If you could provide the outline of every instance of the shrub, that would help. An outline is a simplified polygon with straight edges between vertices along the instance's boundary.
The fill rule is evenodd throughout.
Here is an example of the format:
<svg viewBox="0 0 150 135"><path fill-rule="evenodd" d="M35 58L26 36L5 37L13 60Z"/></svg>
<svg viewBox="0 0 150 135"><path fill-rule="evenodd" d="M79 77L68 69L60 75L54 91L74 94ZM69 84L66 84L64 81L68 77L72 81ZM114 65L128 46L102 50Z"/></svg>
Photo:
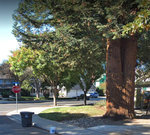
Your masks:
<svg viewBox="0 0 150 135"><path fill-rule="evenodd" d="M96 91L98 92L99 96L104 96L104 90L102 89L97 88Z"/></svg>
<svg viewBox="0 0 150 135"><path fill-rule="evenodd" d="M8 90L5 90L1 92L2 97L5 98L9 98L9 95L12 93Z"/></svg>
<svg viewBox="0 0 150 135"><path fill-rule="evenodd" d="M24 96L30 96L30 91L29 90L21 89L21 95Z"/></svg>

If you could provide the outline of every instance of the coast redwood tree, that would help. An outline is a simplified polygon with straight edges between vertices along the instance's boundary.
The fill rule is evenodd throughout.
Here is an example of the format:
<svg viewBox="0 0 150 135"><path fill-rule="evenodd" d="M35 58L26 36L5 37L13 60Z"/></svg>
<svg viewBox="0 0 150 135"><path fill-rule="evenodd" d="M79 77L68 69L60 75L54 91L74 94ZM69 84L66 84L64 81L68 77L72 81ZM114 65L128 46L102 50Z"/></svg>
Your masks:
<svg viewBox="0 0 150 135"><path fill-rule="evenodd" d="M133 118L134 116L134 92L135 86L134 88L135 72L136 61L137 47L137 40L134 36L129 38L124 38L113 40L108 40L107 43L107 50L106 55L107 67L106 72L107 78L106 82L107 107L107 111L105 115L108 116L125 116Z"/></svg>
<svg viewBox="0 0 150 135"><path fill-rule="evenodd" d="M86 37L91 38L91 41L100 40L99 44L105 44L107 47L106 58L107 66L106 70L107 78L106 82L107 88L107 110L105 116L111 117L118 116L133 118L135 114L134 113L134 84L136 59L137 51L138 40L143 32L149 31L150 25L150 0L107 0L103 1L97 0L67 0L63 1L57 0L54 1L50 0L43 0L39 1L35 0L27 1L29 0L24 0L14 15L15 24L14 27L14 33L17 38L21 41L25 43L29 43L29 37L33 39L32 41L35 41L34 35L28 32L31 28L29 24L31 24L35 27L39 28L41 24L50 25L55 27L58 31L57 35L59 35L65 42L69 40L70 48L80 42L84 44ZM94 37L95 34L100 36L99 37ZM32 10L28 9L32 7ZM31 11L31 14L28 13ZM40 15L42 16L35 16Z"/></svg>

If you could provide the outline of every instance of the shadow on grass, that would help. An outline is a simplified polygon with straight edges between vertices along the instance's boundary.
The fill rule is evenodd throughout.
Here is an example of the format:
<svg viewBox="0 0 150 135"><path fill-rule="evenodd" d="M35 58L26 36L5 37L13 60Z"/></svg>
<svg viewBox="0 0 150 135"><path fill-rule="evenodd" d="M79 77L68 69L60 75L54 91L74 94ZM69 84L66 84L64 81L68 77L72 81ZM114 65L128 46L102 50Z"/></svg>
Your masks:
<svg viewBox="0 0 150 135"><path fill-rule="evenodd" d="M66 120L72 120L81 118L88 117L88 115L87 114L79 113L66 113L56 112L52 112L50 113L40 113L39 116L43 118L45 118L51 120L58 121L58 122Z"/></svg>

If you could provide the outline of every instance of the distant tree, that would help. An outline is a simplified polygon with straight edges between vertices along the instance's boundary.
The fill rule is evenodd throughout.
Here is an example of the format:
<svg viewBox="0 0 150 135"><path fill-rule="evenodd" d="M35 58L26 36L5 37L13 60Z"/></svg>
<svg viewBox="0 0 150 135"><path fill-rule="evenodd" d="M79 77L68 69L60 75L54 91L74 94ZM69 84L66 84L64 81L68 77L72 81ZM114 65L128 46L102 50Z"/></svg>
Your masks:
<svg viewBox="0 0 150 135"><path fill-rule="evenodd" d="M3 75L4 75L8 78L12 79L17 82L19 82L20 85L22 85L22 82L28 77L31 72L28 70L23 72L25 73L19 76L12 70L11 71L11 67L8 61L6 61L0 65L0 74Z"/></svg>
<svg viewBox="0 0 150 135"><path fill-rule="evenodd" d="M5 61L5 62L0 65L0 75L4 75L9 78L15 78L15 77L14 73L10 70L10 64L9 66L8 62Z"/></svg>
<svg viewBox="0 0 150 135"><path fill-rule="evenodd" d="M10 57L9 61L11 65L11 69L15 71L16 74L21 75L23 74L26 69L31 68L32 68L34 76L36 76L36 79L33 80L36 87L37 85L35 84L39 81L34 81L37 80L37 76L42 78L51 86L53 93L54 105L56 106L57 104L56 99L58 92L57 86L62 84L60 83L63 82L64 82L65 76L68 69L66 63L67 65L67 61L64 61L62 60L66 58L61 55L65 55L59 51L58 50L57 46L53 45L48 46L48 44L45 52L45 50L38 50L22 47L18 50L16 51L12 57ZM62 78L64 78L63 81L62 80L61 82Z"/></svg>

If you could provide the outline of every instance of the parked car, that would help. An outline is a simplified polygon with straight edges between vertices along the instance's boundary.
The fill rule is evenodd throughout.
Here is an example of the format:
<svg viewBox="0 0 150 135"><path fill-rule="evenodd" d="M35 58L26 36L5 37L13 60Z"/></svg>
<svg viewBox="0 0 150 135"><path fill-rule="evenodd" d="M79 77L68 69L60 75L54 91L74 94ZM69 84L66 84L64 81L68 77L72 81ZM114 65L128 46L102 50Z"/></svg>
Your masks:
<svg viewBox="0 0 150 135"><path fill-rule="evenodd" d="M89 93L91 98L98 98L99 94L96 92L92 93Z"/></svg>

